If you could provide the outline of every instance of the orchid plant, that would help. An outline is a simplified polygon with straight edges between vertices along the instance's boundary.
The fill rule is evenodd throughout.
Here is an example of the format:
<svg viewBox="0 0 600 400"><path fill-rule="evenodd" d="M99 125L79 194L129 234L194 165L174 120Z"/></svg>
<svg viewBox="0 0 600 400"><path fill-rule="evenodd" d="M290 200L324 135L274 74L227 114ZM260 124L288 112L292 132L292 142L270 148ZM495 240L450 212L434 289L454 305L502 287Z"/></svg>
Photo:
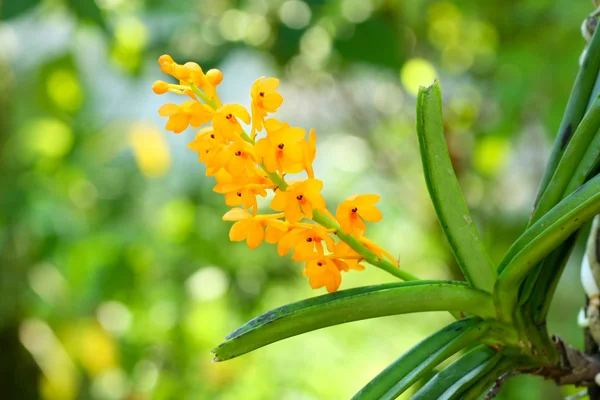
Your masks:
<svg viewBox="0 0 600 400"><path fill-rule="evenodd" d="M216 90L224 76L215 68L206 72L196 63L177 64L169 55L159 57L160 69L176 79L177 83L155 82L153 89L156 94L174 93L188 97L182 104L164 104L158 114L168 118L166 129L178 134L190 126L200 129L189 146L206 166L206 175L216 177L215 192L223 194L227 205L233 207L222 219L234 222L229 233L231 241L244 241L253 249L265 242L276 245L280 256L291 253L293 260L304 262L304 273L313 289L324 288L330 293L287 305L259 316L240 327L213 350L215 362L225 361L293 336L342 323L398 314L448 310L456 321L429 336L392 363L356 394L353 399L393 399L430 377L414 392L413 399L475 399L496 394L499 383L509 375L527 373L551 378L559 384L593 385L600 370L600 363L556 337L550 337L545 321L555 290L580 230L600 212L600 33L596 30L589 40L527 228L510 247L499 264L494 266L473 222L456 177L445 140L440 83L421 88L417 98L417 130L426 183L439 220L466 281L423 280L401 269L392 254L367 238L367 225L383 219L375 204L381 199L375 194L351 195L332 214L320 193L324 183L316 178L312 165L316 151L316 132L294 127L273 117L283 102L276 78L259 78L251 88L251 112L238 104L222 104ZM598 257L590 256L584 259L584 283L590 302L581 322L600 338L600 328L594 330L596 320L600 321L598 279L600 272ZM386 271L400 281L339 291L343 273L363 270L369 265ZM270 212L260 213L257 197L266 198L271 193ZM460 354L454 362L432 376L435 368L455 354ZM585 21L585 31L595 31L595 16ZM250 127L247 133L240 121Z"/></svg>

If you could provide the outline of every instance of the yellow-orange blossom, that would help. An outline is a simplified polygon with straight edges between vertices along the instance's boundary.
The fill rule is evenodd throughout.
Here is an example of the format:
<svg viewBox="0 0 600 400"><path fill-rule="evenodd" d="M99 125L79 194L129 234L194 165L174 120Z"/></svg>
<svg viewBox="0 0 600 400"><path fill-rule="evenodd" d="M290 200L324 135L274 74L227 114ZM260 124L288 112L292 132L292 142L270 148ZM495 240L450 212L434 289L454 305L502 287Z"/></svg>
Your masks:
<svg viewBox="0 0 600 400"><path fill-rule="evenodd" d="M276 112L284 99L277 91L279 79L259 77L251 88L251 114L240 104L222 104L216 89L223 79L221 71L212 69L205 74L198 64L190 62L180 65L167 55L162 55L158 61L162 71L178 80L177 84L156 81L152 88L156 94L172 93L188 96L187 100L178 105L169 102L159 109L160 116L169 117L165 128L178 134L190 126L197 128L203 125L212 124L200 129L188 147L198 153L198 159L206 165L206 175L215 177L217 182L214 191L225 195L226 205L243 207L230 210L222 218L234 222L229 235L232 241L245 241L250 248L257 248L263 241L278 245L278 252L282 257L292 251L294 260L306 262L304 273L313 289L324 287L330 292L337 291L341 282L341 272L365 269L360 263L365 258L343 241L334 241L336 231L313 223L313 213L318 212L336 221L344 232L356 238L370 251L382 259L387 256L396 265L391 255L363 236L366 229L364 221L377 222L383 217L374 204L378 202L379 195L353 195L338 207L335 217L328 212L321 191L324 183L314 177L312 165L316 154L316 135L311 128L308 138L304 130L268 116ZM278 213L258 214L257 196L266 197L269 190L275 192L270 207ZM284 179L287 174L297 174L305 171L308 178L295 180L288 186ZM240 121L251 126L250 136L245 133ZM255 137L264 130L264 136L255 142Z"/></svg>

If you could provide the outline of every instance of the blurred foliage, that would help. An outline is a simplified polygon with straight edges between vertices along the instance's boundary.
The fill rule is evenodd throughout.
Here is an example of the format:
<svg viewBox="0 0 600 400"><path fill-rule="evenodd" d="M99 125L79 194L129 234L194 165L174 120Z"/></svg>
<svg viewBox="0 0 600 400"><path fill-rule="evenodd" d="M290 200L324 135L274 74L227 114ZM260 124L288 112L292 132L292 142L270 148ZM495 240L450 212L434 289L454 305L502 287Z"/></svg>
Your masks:
<svg viewBox="0 0 600 400"><path fill-rule="evenodd" d="M440 79L444 88L448 139L454 163L476 221L496 261L524 227L551 142L560 121L584 43L578 25L591 10L591 2L526 0L509 2L397 0L179 0L5 0L0 3L0 352L1 398L90 399L346 399L406 349L449 320L445 315L403 316L336 327L274 345L235 361L211 365L209 350L240 323L275 306L314 295L301 275L299 265L277 257L272 248L251 252L241 243L228 243L228 225L219 219L226 209L191 152L184 148L194 134L166 135L156 112L162 101L150 92L152 81L162 78L155 59L168 51L178 62L193 61L225 71L222 96L229 101L247 101L252 81L263 74L282 78L283 117L304 128L315 127L320 136L316 169L331 205L358 191L380 193L385 220L372 230L374 239L401 256L401 266L423 277L461 278L429 204L422 176L414 126L414 96L419 85ZM583 337L574 320L583 301L574 264L565 274L550 318L551 330L580 346ZM525 375L508 381L499 396L507 399L562 398L561 389ZM344 287L381 282L388 278L373 268L345 279Z"/></svg>

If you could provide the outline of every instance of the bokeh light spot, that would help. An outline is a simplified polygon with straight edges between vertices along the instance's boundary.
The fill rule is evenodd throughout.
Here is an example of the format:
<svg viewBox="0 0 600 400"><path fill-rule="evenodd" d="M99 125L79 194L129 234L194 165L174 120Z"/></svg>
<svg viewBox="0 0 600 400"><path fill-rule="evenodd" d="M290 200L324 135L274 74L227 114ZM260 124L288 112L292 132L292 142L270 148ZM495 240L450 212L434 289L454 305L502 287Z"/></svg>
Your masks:
<svg viewBox="0 0 600 400"><path fill-rule="evenodd" d="M401 81L406 90L413 95L417 94L420 86L428 86L432 84L438 76L436 71L432 64L424 59L418 58L414 58L405 62L401 70L400 77L401 75Z"/></svg>
<svg viewBox="0 0 600 400"><path fill-rule="evenodd" d="M138 123L132 126L130 133L130 143L134 153L135 159L141 172L147 177L154 178L163 176L170 170L171 164L171 158L169 148L163 133L154 124L146 123Z"/></svg>
<svg viewBox="0 0 600 400"><path fill-rule="evenodd" d="M476 144L474 158L474 165L478 171L485 175L494 175L501 171L506 166L511 150L511 146L508 140L502 137L489 136L479 139Z"/></svg>
<svg viewBox="0 0 600 400"><path fill-rule="evenodd" d="M42 263L31 268L28 274L28 282L32 289L45 301L49 303L53 303L59 300L64 295L67 284L64 278L56 268L54 265L47 263Z"/></svg>
<svg viewBox="0 0 600 400"><path fill-rule="evenodd" d="M229 280L227 276L220 268L213 266L209 266L200 269L196 272L187 280L186 285L189 293L194 300L199 301L209 301L217 298L225 294L229 285Z"/></svg>
<svg viewBox="0 0 600 400"><path fill-rule="evenodd" d="M61 109L68 112L73 112L79 109L83 100L82 92L78 81L73 71L71 70L66 70L60 69L52 72L49 76L46 82L46 88L48 95L54 104Z"/></svg>
<svg viewBox="0 0 600 400"><path fill-rule="evenodd" d="M136 52L141 50L146 46L148 39L148 31L145 25L137 18L130 17L120 19L115 28L115 38L119 46L130 51L134 51Z"/></svg>
<svg viewBox="0 0 600 400"><path fill-rule="evenodd" d="M279 10L279 16L283 24L293 29L301 29L307 26L310 22L312 13L309 6L305 2L298 0L288 0L282 4Z"/></svg>
<svg viewBox="0 0 600 400"><path fill-rule="evenodd" d="M267 20L264 16L260 15L255 15L250 18L246 34L245 41L247 43L254 46L258 46L266 42L269 38L271 34L271 28Z"/></svg>
<svg viewBox="0 0 600 400"><path fill-rule="evenodd" d="M303 58L309 66L316 67L323 63L327 59L331 52L332 46L332 41L330 35L324 28L318 26L312 28L305 32L300 41L300 48Z"/></svg>
<svg viewBox="0 0 600 400"><path fill-rule="evenodd" d="M355 23L359 23L363 22L368 19L371 15L373 11L373 6L370 0L344 0L341 4L341 12L344 17L350 22Z"/></svg>
<svg viewBox="0 0 600 400"><path fill-rule="evenodd" d="M231 9L223 14L219 24L219 29L224 39L231 41L240 41L245 38L249 22L249 17L247 13L236 9Z"/></svg>
<svg viewBox="0 0 600 400"><path fill-rule="evenodd" d="M64 156L71 150L74 140L72 131L70 127L58 119L45 118L34 120L25 125L23 130L27 136L27 148L35 154L48 157L57 158Z"/></svg>
<svg viewBox="0 0 600 400"><path fill-rule="evenodd" d="M131 325L132 321L132 315L128 308L122 303L115 301L109 301L101 304L98 308L96 313L98 321L108 331L120 335L126 333Z"/></svg>

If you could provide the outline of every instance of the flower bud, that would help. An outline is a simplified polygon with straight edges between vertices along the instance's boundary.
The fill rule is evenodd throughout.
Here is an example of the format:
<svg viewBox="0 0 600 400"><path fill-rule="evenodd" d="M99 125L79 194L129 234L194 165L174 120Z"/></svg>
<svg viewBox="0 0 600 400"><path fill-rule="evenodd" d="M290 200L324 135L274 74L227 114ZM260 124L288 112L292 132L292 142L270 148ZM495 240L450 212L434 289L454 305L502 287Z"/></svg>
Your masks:
<svg viewBox="0 0 600 400"><path fill-rule="evenodd" d="M153 92L160 95L166 93L169 89L169 85L165 82L160 80L156 80L158 81L155 81L152 87Z"/></svg>
<svg viewBox="0 0 600 400"><path fill-rule="evenodd" d="M208 80L211 85L215 86L219 85L222 81L223 79L223 75L221 71L217 69L210 69L206 74L206 76Z"/></svg>

